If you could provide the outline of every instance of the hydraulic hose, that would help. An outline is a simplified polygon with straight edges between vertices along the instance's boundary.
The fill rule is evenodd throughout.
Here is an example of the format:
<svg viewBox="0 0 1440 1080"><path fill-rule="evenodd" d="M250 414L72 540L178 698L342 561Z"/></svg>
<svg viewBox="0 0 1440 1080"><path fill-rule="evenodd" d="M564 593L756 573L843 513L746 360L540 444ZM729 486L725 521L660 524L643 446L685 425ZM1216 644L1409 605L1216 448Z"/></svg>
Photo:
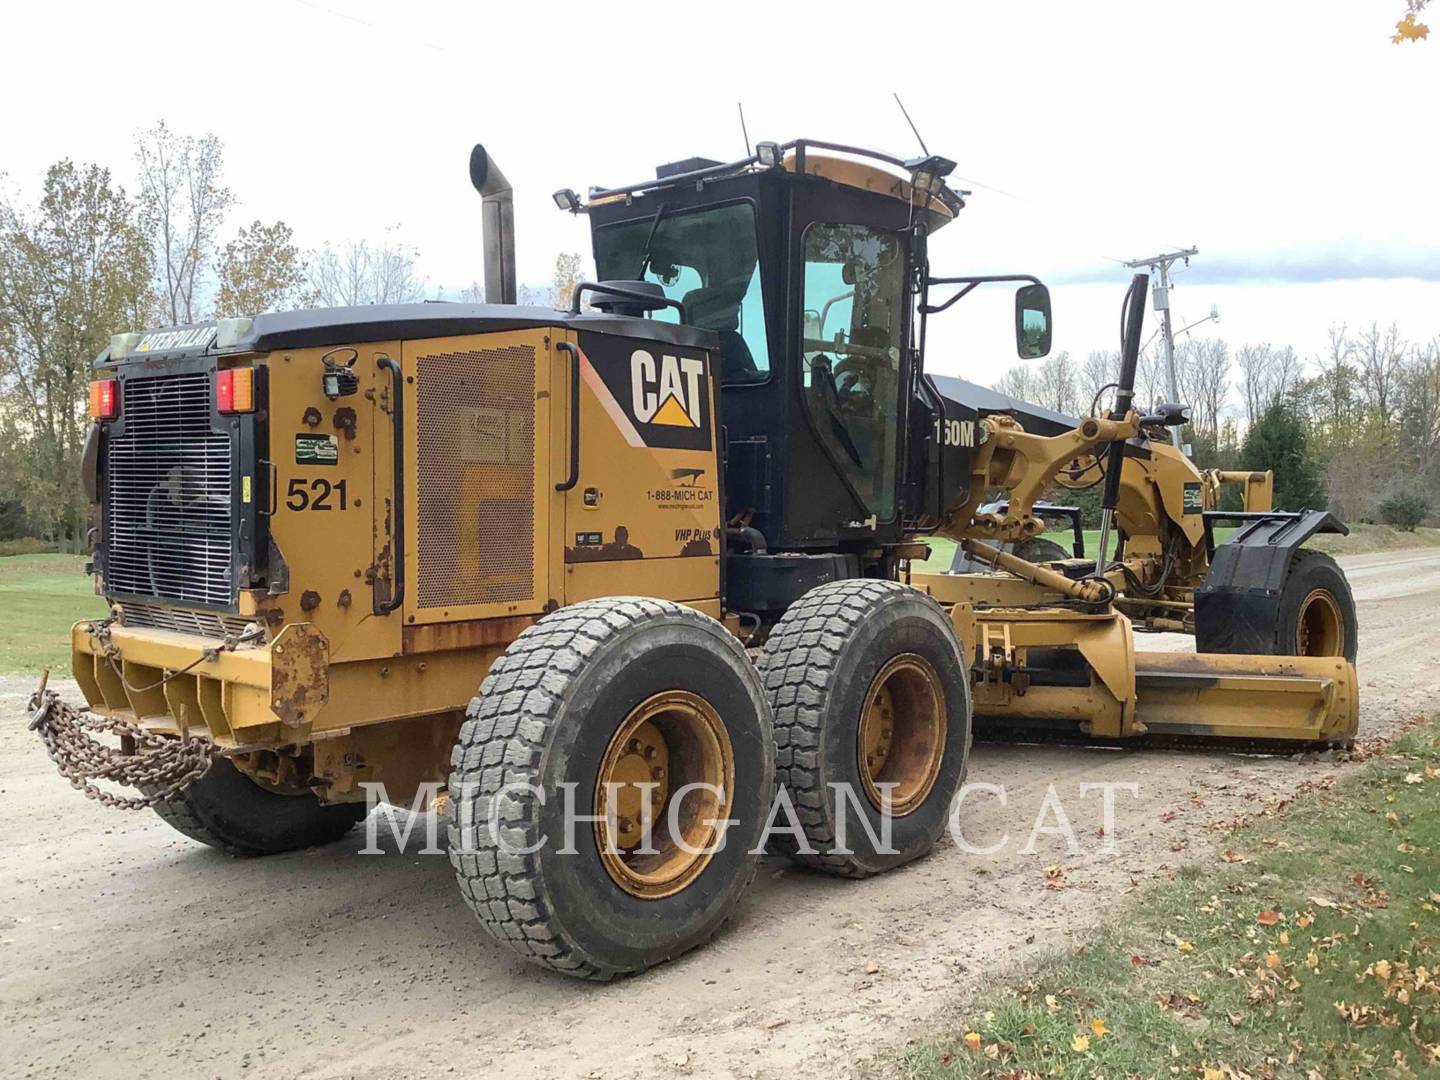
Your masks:
<svg viewBox="0 0 1440 1080"><path fill-rule="evenodd" d="M1111 420L1123 420L1132 407L1148 282L1148 274L1136 273L1133 277L1122 308L1122 334L1121 367ZM1108 448L1099 542L1096 561L1096 576L1103 576L1108 562L1107 548L1119 492L1124 454L1124 441L1117 439Z"/></svg>

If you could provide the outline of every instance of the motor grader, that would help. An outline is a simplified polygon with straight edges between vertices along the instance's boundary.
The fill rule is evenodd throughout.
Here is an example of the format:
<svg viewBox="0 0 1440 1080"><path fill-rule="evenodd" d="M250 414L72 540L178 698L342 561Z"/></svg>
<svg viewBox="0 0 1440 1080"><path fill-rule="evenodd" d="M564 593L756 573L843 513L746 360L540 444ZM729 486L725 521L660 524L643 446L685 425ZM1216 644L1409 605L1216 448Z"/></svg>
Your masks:
<svg viewBox="0 0 1440 1080"><path fill-rule="evenodd" d="M403 806L428 784L443 784L450 857L464 898L493 936L549 968L596 979L641 970L707 940L733 910L765 845L833 874L861 877L905 864L934 846L965 775L975 717L1036 737L1227 739L1294 746L1345 743L1356 731L1355 623L1349 590L1334 563L1299 546L1315 530L1344 528L1324 515L1273 513L1265 475L1244 478L1250 501L1234 539L1215 545L1218 475L1199 472L1161 436L1184 410L1131 407L1145 281L1131 283L1115 403L1101 415L1068 419L1010 402L973 400L924 371L925 323L979 285L1015 281L1017 350L1041 357L1051 336L1048 292L1033 277L933 277L927 241L965 205L940 157L910 160L815 140L794 140L728 163L691 158L626 187L556 192L558 206L589 217L599 282L580 285L568 310L516 306L511 187L482 147L471 155L471 179L482 195L487 304L429 303L289 312L118 336L96 362L85 482L99 510L93 572L112 614L73 627L73 670L89 712L37 693L31 721L76 786L127 778L175 829L233 855L261 855L339 839L366 811L367 789ZM1043 536L1045 492L1104 482L1107 540L1093 561L1022 549ZM933 536L957 539L982 572L912 574ZM1194 629L1201 652L1137 653L1135 629ZM119 750L82 742L97 727L121 734Z"/></svg>

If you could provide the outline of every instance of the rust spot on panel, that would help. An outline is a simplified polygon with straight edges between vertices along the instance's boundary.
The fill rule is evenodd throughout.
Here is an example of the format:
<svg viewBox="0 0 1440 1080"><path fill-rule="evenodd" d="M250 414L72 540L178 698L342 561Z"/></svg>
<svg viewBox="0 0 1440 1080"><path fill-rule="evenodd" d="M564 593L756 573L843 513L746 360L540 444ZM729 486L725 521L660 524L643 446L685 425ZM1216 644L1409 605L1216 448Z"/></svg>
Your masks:
<svg viewBox="0 0 1440 1080"><path fill-rule="evenodd" d="M344 434L346 441L355 439L357 418L355 410L349 406L338 408L333 417L333 424L336 429Z"/></svg>
<svg viewBox="0 0 1440 1080"><path fill-rule="evenodd" d="M316 426L321 422L322 416L318 408L311 406L305 409L302 418L302 422L307 426L312 428Z"/></svg>
<svg viewBox="0 0 1440 1080"><path fill-rule="evenodd" d="M343 609L350 608L352 601L352 596L349 589L345 589L340 592L336 602L337 606Z"/></svg>
<svg viewBox="0 0 1440 1080"><path fill-rule="evenodd" d="M313 719L315 714L328 700L328 642L323 634L309 623L288 625L271 646L271 709L282 723L293 728Z"/></svg>
<svg viewBox="0 0 1440 1080"><path fill-rule="evenodd" d="M445 650L507 644L515 639L524 630L539 620L534 616L514 616L507 617L407 626L402 629L402 650L406 654L441 651Z"/></svg>
<svg viewBox="0 0 1440 1080"><path fill-rule="evenodd" d="M301 610L307 613L314 611L321 604L321 598L318 592L311 590L307 590L302 593L301 600Z"/></svg>

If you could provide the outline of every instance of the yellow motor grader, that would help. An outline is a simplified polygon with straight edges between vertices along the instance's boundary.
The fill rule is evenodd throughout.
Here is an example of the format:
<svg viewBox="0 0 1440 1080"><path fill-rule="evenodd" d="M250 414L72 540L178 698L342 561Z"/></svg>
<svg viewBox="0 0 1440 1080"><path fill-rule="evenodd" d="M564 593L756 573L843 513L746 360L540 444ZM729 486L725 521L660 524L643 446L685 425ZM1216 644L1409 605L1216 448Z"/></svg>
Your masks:
<svg viewBox="0 0 1440 1080"><path fill-rule="evenodd" d="M402 806L442 784L450 855L463 897L489 931L529 959L593 979L640 970L707 940L731 912L767 843L816 868L859 877L899 866L933 847L964 777L976 718L1037 737L1236 739L1241 746L1343 744L1356 732L1355 621L1348 586L1333 562L1300 546L1315 530L1344 528L1323 514L1272 512L1265 474L1245 478L1250 501L1235 538L1214 544L1219 476L1197 472L1162 436L1183 410L1131 407L1145 280L1132 282L1114 408L1074 420L972 401L924 372L925 321L980 284L1016 280L1016 345L1026 358L1049 350L1049 294L1035 279L932 277L927 240L965 205L942 157L910 160L803 138L727 163L691 158L626 187L556 192L559 207L589 216L600 282L580 285L568 310L516 306L510 185L479 146L470 173L483 199L486 304L432 303L277 313L118 336L96 362L85 479L99 516L93 568L111 615L73 627L73 670L89 710L37 693L30 721L74 784L120 805L150 805L180 832L233 855L260 855L338 839L366 813L367 790ZM1047 489L1103 481L1107 538L1092 560L1038 552ZM956 538L979 571L912 575L935 536ZM1194 630L1200 652L1136 652L1135 629ZM137 783L143 794L126 802L95 784L102 778ZM120 735L118 750L91 737L96 728Z"/></svg>

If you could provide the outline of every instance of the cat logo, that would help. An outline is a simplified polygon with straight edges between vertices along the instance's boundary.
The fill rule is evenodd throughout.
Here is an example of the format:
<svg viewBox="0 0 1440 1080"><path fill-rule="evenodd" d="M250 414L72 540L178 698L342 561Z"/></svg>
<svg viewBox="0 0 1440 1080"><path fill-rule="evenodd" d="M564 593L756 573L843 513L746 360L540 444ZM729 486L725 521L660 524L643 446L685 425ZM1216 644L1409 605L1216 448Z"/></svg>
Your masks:
<svg viewBox="0 0 1440 1080"><path fill-rule="evenodd" d="M579 337L583 379L629 446L709 452L713 449L711 402L712 390L710 360L704 350L684 345L644 341L645 348L633 338L611 333L582 332Z"/></svg>
<svg viewBox="0 0 1440 1080"><path fill-rule="evenodd" d="M630 359L633 416L641 423L700 430L705 406L701 391L705 365L699 357L681 357L665 354L658 359L646 349L634 349Z"/></svg>

